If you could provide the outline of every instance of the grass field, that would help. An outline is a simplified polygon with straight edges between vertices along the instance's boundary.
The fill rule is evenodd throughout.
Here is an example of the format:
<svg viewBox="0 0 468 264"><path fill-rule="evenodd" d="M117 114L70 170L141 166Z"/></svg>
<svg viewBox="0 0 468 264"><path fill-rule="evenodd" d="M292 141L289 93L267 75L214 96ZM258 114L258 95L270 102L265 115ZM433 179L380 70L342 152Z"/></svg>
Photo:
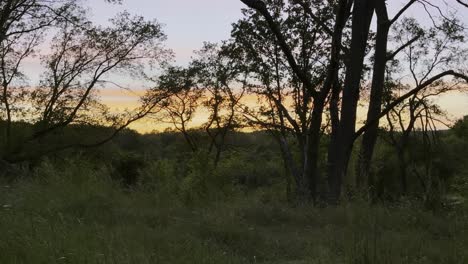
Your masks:
<svg viewBox="0 0 468 264"><path fill-rule="evenodd" d="M278 197L277 191L266 188L247 193L234 189L229 196L211 196L210 201L187 204L180 196L163 188L126 190L111 180L107 169L71 162L60 166L45 163L35 170L34 174L13 183L2 183L0 195L0 263L343 263L468 263L468 211L462 208L437 212L427 212L410 203L398 205L372 207L365 203L347 203L335 208L292 207Z"/></svg>

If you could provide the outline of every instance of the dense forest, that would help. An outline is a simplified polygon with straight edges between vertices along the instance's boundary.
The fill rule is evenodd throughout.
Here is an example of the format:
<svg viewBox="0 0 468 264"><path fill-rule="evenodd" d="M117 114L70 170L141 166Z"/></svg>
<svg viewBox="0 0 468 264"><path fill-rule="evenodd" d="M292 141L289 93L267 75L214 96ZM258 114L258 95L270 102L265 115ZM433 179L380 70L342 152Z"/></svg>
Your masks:
<svg viewBox="0 0 468 264"><path fill-rule="evenodd" d="M468 31L462 19L468 8L466 1L407 0L396 6L384 0L240 0L244 5L241 18L232 25L230 38L218 43L204 42L185 66L174 63L174 52L165 44L167 37L160 22L123 11L104 25L93 22L86 1L66 0L1 0L0 5L0 247L0 263L468 263L468 116L455 118L438 103L444 95L466 96L468 89L468 47L465 43ZM106 104L100 93L110 87L117 87L124 92L143 87L134 109L117 109ZM39 58L42 64L37 82L23 68L33 58ZM144 133L131 128L139 122L166 126L163 132ZM102 1L111 7L123 1Z"/></svg>

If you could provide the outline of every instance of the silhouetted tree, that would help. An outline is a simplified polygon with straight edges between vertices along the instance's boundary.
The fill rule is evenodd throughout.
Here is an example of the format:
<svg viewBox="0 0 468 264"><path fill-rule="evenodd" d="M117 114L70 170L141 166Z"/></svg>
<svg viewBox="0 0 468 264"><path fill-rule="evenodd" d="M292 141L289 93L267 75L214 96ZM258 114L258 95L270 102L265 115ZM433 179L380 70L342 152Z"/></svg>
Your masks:
<svg viewBox="0 0 468 264"><path fill-rule="evenodd" d="M241 118L238 113L238 108L245 92L245 73L240 65L235 62L236 58L235 49L229 44L225 43L221 46L210 43L205 43L204 47L197 53L197 57L191 62L191 66L194 70L196 74L196 83L205 90L204 95L203 106L208 109L209 115L208 120L203 126L211 140L208 149L209 153L215 152L214 157L214 163L216 167L225 148L225 142L228 133L240 126Z"/></svg>
<svg viewBox="0 0 468 264"><path fill-rule="evenodd" d="M2 100L7 118L6 134L7 138L7 151L2 158L12 162L19 161L54 151L77 146L85 147L98 145L108 141L131 123L142 118L155 107L165 96L163 92L152 96L147 95L141 98L141 105L132 111L121 114L113 113L98 101L97 91L106 81L106 77L117 73L131 77L146 78L144 71L150 66L166 60L171 53L160 45L166 39L160 25L155 21L146 21L141 17L133 17L125 12L112 19L109 27L93 26L86 18L79 7L72 5L77 11L66 17L62 11L59 16L52 3L48 6L36 6L38 1L31 1L36 9L26 9L29 15L13 23L14 27L10 26L7 36L1 43ZM40 84L23 89L18 84L23 76L20 70L22 61L33 53L41 34L40 30L52 24L53 17L57 33L52 42L51 52L42 58L45 70ZM75 142L64 144L49 144L50 136L67 127L75 124L101 125L114 128L108 135L100 139L79 139ZM32 134L20 140L12 148L10 140L12 120L34 123L34 130ZM36 15L46 20L40 28L37 26ZM55 15L42 15L43 7ZM46 137L48 143L42 143ZM67 10L72 9L67 5ZM34 146L34 151L29 147Z"/></svg>
<svg viewBox="0 0 468 264"><path fill-rule="evenodd" d="M393 99L398 99L399 95L409 90L411 86L417 87L435 75L436 72L444 72L448 68L456 69L460 72L464 72L460 65L466 58L463 45L464 35L463 28L455 18L444 17L442 21L437 21L438 23L427 29L422 28L415 19L403 18L401 22L395 23L394 28L394 39L399 47L393 52L387 54L387 59L393 59L393 65L385 63L385 72L380 76L389 79L393 79L400 74L410 73L412 81L399 78L396 92L386 91L393 96L387 97L387 105ZM448 82L442 78L444 74L434 79L421 90L414 93L408 98L409 102L405 104L409 109L402 117L402 105L396 105L399 111L391 110L390 113L397 114L400 120L409 120L409 131L411 131L418 116L417 112L421 106L427 112L434 108L429 106L429 99L444 93L463 88L463 84L459 82ZM373 182L369 173L369 169L371 156L377 136L378 121L371 128L366 131L363 138L358 164L357 175L359 181L367 180ZM382 95L384 91L384 84L379 84L378 94L379 100L375 102L371 92L368 120L375 119L377 111L372 109L372 104L382 104ZM402 186L405 186L403 178L406 178L402 172ZM392 68L399 68L398 72L392 72ZM368 187L374 188L371 183ZM407 188L403 187L404 193ZM402 131L406 130L401 127Z"/></svg>
<svg viewBox="0 0 468 264"><path fill-rule="evenodd" d="M191 150L195 152L198 150L198 145L196 141L190 133L189 126L193 119L196 111L200 109L199 108L203 94L203 90L197 86L194 80L194 71L189 68L185 68L169 66L161 76L159 77L157 85L158 89L161 89L171 91L171 95L162 101L162 113L156 113L157 115L152 116L157 120L172 124L176 130L182 133Z"/></svg>
<svg viewBox="0 0 468 264"><path fill-rule="evenodd" d="M313 183L315 182L319 133L322 122L324 103L332 90L330 108L332 120L332 133L328 156L329 201L334 204L339 200L344 178L346 174L354 143L357 137L369 130L363 149L363 168L367 168L366 161L371 154L375 144L376 132L379 120L400 103L439 80L450 75L468 80L460 71L448 70L427 77L414 88L395 100L381 111L383 86L387 61L393 58L404 49L410 47L414 41L418 40L420 36L414 36L395 50L392 55L387 53L388 40L388 33L391 25L397 22L406 10L416 2L422 5L427 11L429 18L434 19L433 12L440 13L443 28L451 32L457 23L456 18L450 18L444 15L439 7L425 1L410 1L390 20L387 13L385 1L342 1L326 3L317 3L313 1L289 1L285 4L281 2L253 0L240 0L252 9L260 16L254 24L255 28L263 28L259 33L269 32L273 36L285 59L285 64L309 94L302 99L302 103L306 106L313 102L311 128L311 132L307 134L308 143L312 146L305 151L307 160L311 160L311 165L305 175L309 175L311 190L314 190ZM302 49L291 46L295 36L299 35L290 34L289 28L283 27L283 16L288 13L280 8L283 12L279 12L273 7L275 3L281 7L287 6L293 8L298 6L302 8L300 12L308 15L310 19L302 20L302 24L311 24L319 28L331 38L332 47L329 51L328 60L321 63L328 66L328 70L322 75L323 85L319 91L315 90L319 83L314 84L309 69L305 68L300 64L295 56L295 52ZM376 43L373 62L373 79L371 89L371 101L367 120L365 125L356 132L357 114L358 103L363 81L363 73L365 69L366 56L370 48L371 22L376 11L378 18ZM343 30L349 21L351 28L351 39L348 48L342 44L342 39L348 32ZM248 39L254 50L249 56L253 57L262 53L263 46L255 46L253 39ZM339 72L340 61L345 65L344 78L341 83ZM335 16L329 17L321 17L325 13L317 10L328 10L333 9ZM318 48L317 44L322 42L305 43L306 49ZM341 106L338 102L341 84L343 84ZM334 25L333 30L329 27L330 22ZM301 32L300 27L292 32ZM315 35L307 32L307 36ZM339 56L341 50L344 56ZM322 36L321 40L328 39ZM303 146L308 144L299 144Z"/></svg>
<svg viewBox="0 0 468 264"><path fill-rule="evenodd" d="M316 1L306 9L291 3L280 1L242 1L258 12L244 11L246 18L235 25L233 33L236 43L245 51L244 59L250 62L249 72L257 80L251 84L251 91L267 99L256 115L250 108L247 114L252 122L275 131L286 165L295 181L297 194L303 199L315 198L318 175L318 149L322 126L322 117L330 90L337 79L342 48L342 35L349 12L345 1L341 1L337 6L330 7L327 3ZM295 138L300 156L297 165L293 157L293 151L288 142L289 134ZM336 18L337 23L330 30L328 21Z"/></svg>

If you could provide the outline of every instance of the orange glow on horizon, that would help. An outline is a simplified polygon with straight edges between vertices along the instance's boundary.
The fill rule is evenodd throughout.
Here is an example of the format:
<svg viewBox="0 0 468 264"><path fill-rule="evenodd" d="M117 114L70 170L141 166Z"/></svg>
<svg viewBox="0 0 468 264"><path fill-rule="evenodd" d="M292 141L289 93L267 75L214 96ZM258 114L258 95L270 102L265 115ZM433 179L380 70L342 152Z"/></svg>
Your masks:
<svg viewBox="0 0 468 264"><path fill-rule="evenodd" d="M138 98L144 94L145 90L128 91L120 89L103 89L99 92L103 102L114 111L120 112L122 111L136 109L139 105ZM468 115L468 94L457 92L453 92L439 97L436 101L443 109L449 113L449 122L461 118L465 115ZM130 125L129 127L141 133L161 132L169 128L173 128L173 125L169 123L159 122L149 118L145 118ZM209 114L206 109L200 108L195 114L194 118L190 123L189 127L194 128L199 127L207 122ZM244 97L243 102L245 105L253 107L257 105L258 107L258 97L250 94ZM362 125L366 115L367 108L363 106L358 108L358 128ZM446 127L441 125L441 129Z"/></svg>

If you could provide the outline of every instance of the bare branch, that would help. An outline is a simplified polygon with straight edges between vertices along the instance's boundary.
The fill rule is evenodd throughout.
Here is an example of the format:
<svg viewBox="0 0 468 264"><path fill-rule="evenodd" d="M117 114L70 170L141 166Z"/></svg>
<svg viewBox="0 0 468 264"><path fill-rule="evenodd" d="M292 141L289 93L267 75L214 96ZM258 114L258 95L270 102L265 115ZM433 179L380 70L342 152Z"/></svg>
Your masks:
<svg viewBox="0 0 468 264"><path fill-rule="evenodd" d="M420 39L422 35L420 34L419 34L415 36L407 42L401 46L393 52L387 56L387 61L393 60L398 54L400 52L406 48L411 45L419 39Z"/></svg>
<svg viewBox="0 0 468 264"><path fill-rule="evenodd" d="M390 24L392 24L396 22L402 14L416 2L416 0L410 0L390 21Z"/></svg>
<svg viewBox="0 0 468 264"><path fill-rule="evenodd" d="M381 111L380 115L376 118L372 120L368 120L364 126L362 127L355 133L354 138L355 140L366 131L366 130L383 117L394 108L405 100L421 91L435 82L440 79L446 76L453 76L457 78L460 78L468 82L468 76L461 73L456 72L452 70L447 71L443 72L436 75L426 81L415 88L411 90L388 105L385 109Z"/></svg>
<svg viewBox="0 0 468 264"><path fill-rule="evenodd" d="M466 3L461 0L456 0L459 4L463 5L463 6L468 8L468 3Z"/></svg>

